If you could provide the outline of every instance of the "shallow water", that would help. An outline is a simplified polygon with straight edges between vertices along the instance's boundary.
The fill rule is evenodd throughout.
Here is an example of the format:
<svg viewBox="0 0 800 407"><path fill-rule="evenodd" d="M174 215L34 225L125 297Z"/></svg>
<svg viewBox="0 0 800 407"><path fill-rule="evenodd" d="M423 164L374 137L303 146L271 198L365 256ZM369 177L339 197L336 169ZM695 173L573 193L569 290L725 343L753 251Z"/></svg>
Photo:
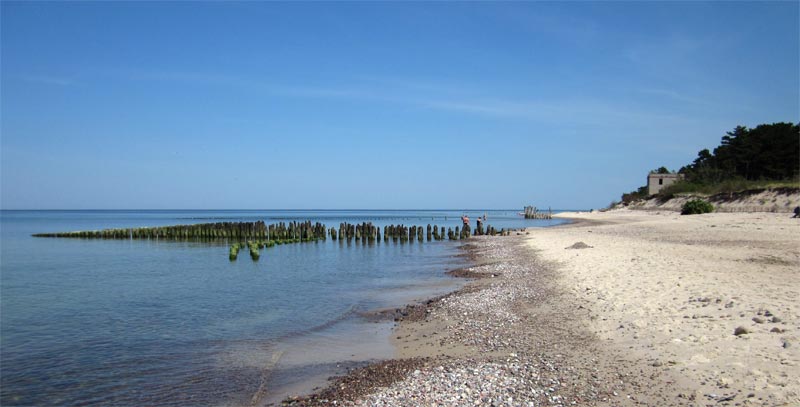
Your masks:
<svg viewBox="0 0 800 407"><path fill-rule="evenodd" d="M456 242L366 244L328 241L278 246L263 250L260 262L252 262L245 253L235 263L227 259L227 243L32 238L31 233L228 221L274 221L311 220L333 225L369 221L381 226L389 224L457 226L461 211L2 211L0 222L0 364L0 405L224 405L261 404L278 395L306 389L345 364L392 356L387 338L391 324L370 323L358 317L361 311L394 306L454 289L459 282L442 274L447 270L461 265ZM523 220L512 211L488 211L489 223L498 228L540 226L558 222ZM471 211L473 217L485 211Z"/></svg>

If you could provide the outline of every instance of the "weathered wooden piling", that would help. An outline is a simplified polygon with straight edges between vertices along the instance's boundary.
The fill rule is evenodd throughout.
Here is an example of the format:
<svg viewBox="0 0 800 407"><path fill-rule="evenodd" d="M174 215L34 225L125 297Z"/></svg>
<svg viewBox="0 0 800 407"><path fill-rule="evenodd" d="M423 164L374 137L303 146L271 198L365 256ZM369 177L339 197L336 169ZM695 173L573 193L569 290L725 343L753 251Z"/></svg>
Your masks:
<svg viewBox="0 0 800 407"><path fill-rule="evenodd" d="M250 255L252 260L254 261L258 261L260 257L260 252L259 252L257 243L248 241L248 246Z"/></svg>
<svg viewBox="0 0 800 407"><path fill-rule="evenodd" d="M547 212L539 211L536 207L532 206L526 206L524 209L524 215L525 219L552 219L552 211L549 207Z"/></svg>
<svg viewBox="0 0 800 407"><path fill-rule="evenodd" d="M374 225L370 222L363 222L360 224L351 224L344 222L339 225L338 237L335 228L331 228L330 234L332 239L342 241L346 239L349 242L354 239L363 243L379 241L381 237L381 233L380 228ZM391 234L389 226L385 226L384 229L384 236L387 241Z"/></svg>
<svg viewBox="0 0 800 407"><path fill-rule="evenodd" d="M98 239L142 239L165 240L207 240L224 239L237 242L231 245L229 252L229 260L236 260L240 249L245 246L244 240L250 249L251 257L256 261L260 256L259 249L281 244L316 241L320 239L326 239L328 234L326 226L318 222L314 223L310 221L300 222L294 221L287 223L283 222L267 225L262 221L255 222L225 222L185 225L160 226L152 227L108 229L100 230L34 234L35 237L75 238ZM332 237L337 236L335 229L331 228Z"/></svg>
<svg viewBox="0 0 800 407"><path fill-rule="evenodd" d="M469 225L464 223L463 228L461 231L461 239L466 239L470 237L471 235L471 229Z"/></svg>
<svg viewBox="0 0 800 407"><path fill-rule="evenodd" d="M384 242L391 241L404 243L417 241L421 243L426 239L440 241L445 239L456 240L469 238L472 232L469 226L450 228L446 231L445 226L427 224L425 228L420 225L385 225L382 230L368 221L358 224L340 223L338 228L332 227L328 228L319 222L301 221L280 222L267 225L262 221L255 222L224 222L197 224L113 229L35 234L34 237L54 237L96 239L142 239L165 240L211 240L224 239L231 243L229 257L232 261L237 259L239 251L246 243L249 248L251 257L257 261L260 257L260 250L283 244L315 241L330 238L334 240L351 242L354 238L364 244L369 243L380 242L382 233ZM513 230L503 229L498 231L494 227L479 225L475 231L477 235L508 236ZM537 219L551 216L551 211L541 213L532 207L526 207L526 215Z"/></svg>

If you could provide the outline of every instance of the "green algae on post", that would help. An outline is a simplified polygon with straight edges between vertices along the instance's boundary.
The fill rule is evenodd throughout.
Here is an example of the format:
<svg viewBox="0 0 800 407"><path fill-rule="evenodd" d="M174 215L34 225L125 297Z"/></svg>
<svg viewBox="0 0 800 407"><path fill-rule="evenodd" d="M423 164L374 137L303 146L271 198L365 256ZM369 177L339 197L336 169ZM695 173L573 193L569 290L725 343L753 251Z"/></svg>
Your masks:
<svg viewBox="0 0 800 407"><path fill-rule="evenodd" d="M229 252L229 260L234 261L237 259L239 250L239 243L231 245Z"/></svg>
<svg viewBox="0 0 800 407"><path fill-rule="evenodd" d="M248 241L247 243L249 250L250 255L252 260L254 261L258 261L260 257L260 253L258 249L259 243L255 242Z"/></svg>

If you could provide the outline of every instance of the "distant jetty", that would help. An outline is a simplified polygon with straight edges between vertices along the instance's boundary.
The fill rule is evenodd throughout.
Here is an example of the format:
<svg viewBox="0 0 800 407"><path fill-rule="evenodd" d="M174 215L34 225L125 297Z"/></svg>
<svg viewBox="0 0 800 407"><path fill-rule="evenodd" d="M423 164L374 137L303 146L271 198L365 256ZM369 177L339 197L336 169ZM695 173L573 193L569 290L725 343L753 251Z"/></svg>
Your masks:
<svg viewBox="0 0 800 407"><path fill-rule="evenodd" d="M524 215L525 219L534 219L547 220L552 219L552 210L548 208L547 212L543 211L539 211L536 207L532 206L526 206L524 209Z"/></svg>

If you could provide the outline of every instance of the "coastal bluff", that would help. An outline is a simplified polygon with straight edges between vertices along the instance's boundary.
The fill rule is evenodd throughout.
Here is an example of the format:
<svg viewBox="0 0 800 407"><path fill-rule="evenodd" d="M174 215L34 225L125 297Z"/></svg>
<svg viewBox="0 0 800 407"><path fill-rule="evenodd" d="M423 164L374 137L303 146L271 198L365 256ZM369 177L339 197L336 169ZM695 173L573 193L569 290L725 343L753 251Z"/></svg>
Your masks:
<svg viewBox="0 0 800 407"><path fill-rule="evenodd" d="M616 205L615 209L625 207L632 210L661 211L671 211L680 212L683 205L693 199L703 199L713 204L716 212L757 212L790 213L800 204L800 188L785 187L781 188L771 188L757 189L711 195L693 194L679 194L666 198L658 196L654 196L632 202L626 205L621 203Z"/></svg>

